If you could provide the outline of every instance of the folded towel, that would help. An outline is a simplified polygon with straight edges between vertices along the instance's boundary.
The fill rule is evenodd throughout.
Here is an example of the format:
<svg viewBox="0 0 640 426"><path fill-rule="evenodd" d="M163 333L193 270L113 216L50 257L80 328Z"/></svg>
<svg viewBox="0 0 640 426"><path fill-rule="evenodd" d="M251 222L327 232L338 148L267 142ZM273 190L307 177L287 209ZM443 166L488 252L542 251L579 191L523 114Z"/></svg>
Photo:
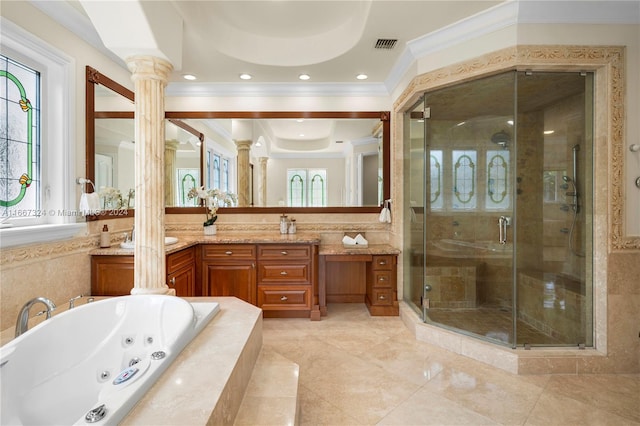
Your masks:
<svg viewBox="0 0 640 426"><path fill-rule="evenodd" d="M356 243L355 239L345 235L342 240L343 244L346 245L356 245Z"/></svg>
<svg viewBox="0 0 640 426"><path fill-rule="evenodd" d="M379 217L379 221L383 223L391 223L391 217L389 208L385 207L381 210Z"/></svg>
<svg viewBox="0 0 640 426"><path fill-rule="evenodd" d="M368 245L368 241L360 234L357 234L354 240L357 245Z"/></svg>
<svg viewBox="0 0 640 426"><path fill-rule="evenodd" d="M100 201L98 193L95 192L91 193L82 193L80 198L79 209L84 215L88 215L97 214L100 210Z"/></svg>

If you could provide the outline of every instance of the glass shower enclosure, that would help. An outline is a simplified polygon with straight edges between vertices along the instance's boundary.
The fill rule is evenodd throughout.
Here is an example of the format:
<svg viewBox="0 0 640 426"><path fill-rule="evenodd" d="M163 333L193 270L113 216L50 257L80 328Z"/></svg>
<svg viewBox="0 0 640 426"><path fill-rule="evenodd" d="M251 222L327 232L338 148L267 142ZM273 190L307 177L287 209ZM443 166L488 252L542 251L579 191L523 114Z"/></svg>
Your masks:
<svg viewBox="0 0 640 426"><path fill-rule="evenodd" d="M591 73L509 71L425 93L404 118L405 198L405 278L404 299L429 323L509 347L552 346L593 346L593 326L591 253L592 229L593 77Z"/></svg>

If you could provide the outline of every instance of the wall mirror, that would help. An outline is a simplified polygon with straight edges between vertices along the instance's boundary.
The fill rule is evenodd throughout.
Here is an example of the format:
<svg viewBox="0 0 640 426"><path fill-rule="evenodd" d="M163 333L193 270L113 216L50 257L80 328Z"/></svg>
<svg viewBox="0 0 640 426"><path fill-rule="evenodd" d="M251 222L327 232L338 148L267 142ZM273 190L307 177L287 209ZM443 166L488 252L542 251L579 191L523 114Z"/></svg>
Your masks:
<svg viewBox="0 0 640 426"><path fill-rule="evenodd" d="M250 141L250 167L245 170L246 178L251 182L246 202L234 207L234 212L295 212L378 212L384 200L390 198L389 153L390 124L388 112L167 112L167 119L178 119L196 129L205 136L203 157L205 186L223 188L235 193L243 192L237 183L243 180L243 171L238 169L236 141Z"/></svg>
<svg viewBox="0 0 640 426"><path fill-rule="evenodd" d="M236 213L302 212L317 213L377 213L383 201L390 198L390 112L205 112L167 112L166 132L167 146L165 153L166 213L196 213L202 210L185 195L192 186L220 187L227 186L230 192L237 193L239 176L236 140L246 138L251 142L247 175L250 182L246 204L229 208ZM133 117L134 93L91 67L87 67L86 92L86 177L95 183L98 192L113 188L117 191L116 200L101 199L102 207L107 211L122 207L120 216L132 215L135 208L133 165L134 127ZM310 195L311 185L317 195Z"/></svg>

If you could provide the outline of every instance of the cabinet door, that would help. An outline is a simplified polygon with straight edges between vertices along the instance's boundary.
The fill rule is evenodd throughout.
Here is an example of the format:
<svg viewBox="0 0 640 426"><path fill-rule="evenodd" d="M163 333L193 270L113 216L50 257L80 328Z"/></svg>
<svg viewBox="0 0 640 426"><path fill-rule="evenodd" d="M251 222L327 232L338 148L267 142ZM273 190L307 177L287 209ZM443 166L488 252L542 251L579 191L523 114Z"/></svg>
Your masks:
<svg viewBox="0 0 640 426"><path fill-rule="evenodd" d="M91 294L94 296L114 296L129 295L134 285L134 256L92 256L91 261Z"/></svg>
<svg viewBox="0 0 640 426"><path fill-rule="evenodd" d="M207 296L233 296L246 301L252 304L256 305L256 283L255 262L249 262L219 263L211 262L205 262L203 265L203 286Z"/></svg>
<svg viewBox="0 0 640 426"><path fill-rule="evenodd" d="M191 266L188 266L173 273L167 275L167 285L171 288L175 289L176 296L181 297L191 297L195 295L195 265Z"/></svg>

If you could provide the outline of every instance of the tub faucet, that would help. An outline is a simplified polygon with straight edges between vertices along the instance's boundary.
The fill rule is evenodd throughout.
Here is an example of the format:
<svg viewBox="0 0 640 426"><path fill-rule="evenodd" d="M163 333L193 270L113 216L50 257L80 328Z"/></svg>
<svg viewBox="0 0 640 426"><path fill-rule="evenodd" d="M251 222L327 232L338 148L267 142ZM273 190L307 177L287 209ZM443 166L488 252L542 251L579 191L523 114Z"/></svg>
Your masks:
<svg viewBox="0 0 640 426"><path fill-rule="evenodd" d="M37 297L27 302L22 308L18 316L16 325L15 338L27 331L28 329L29 312L31 307L38 302L43 303L46 307L46 319L49 319L51 317L51 313L56 307L55 303L49 299L44 297Z"/></svg>

